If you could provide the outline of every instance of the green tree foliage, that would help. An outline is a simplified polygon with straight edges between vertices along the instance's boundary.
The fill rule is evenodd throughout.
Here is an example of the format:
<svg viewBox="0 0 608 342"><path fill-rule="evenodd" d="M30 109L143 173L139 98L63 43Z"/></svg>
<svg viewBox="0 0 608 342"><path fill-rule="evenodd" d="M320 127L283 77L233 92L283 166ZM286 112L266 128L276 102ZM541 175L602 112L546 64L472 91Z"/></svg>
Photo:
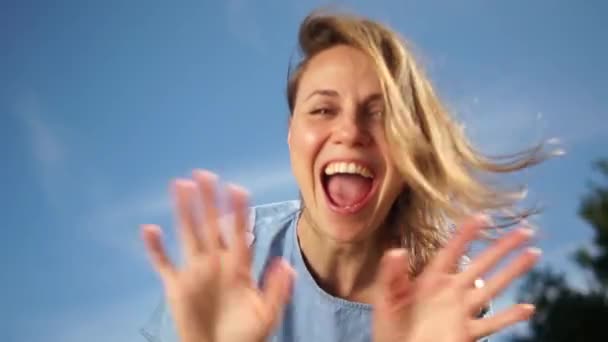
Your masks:
<svg viewBox="0 0 608 342"><path fill-rule="evenodd" d="M536 304L537 312L530 322L527 335L512 337L514 342L608 341L608 160L603 160L595 163L595 168L603 179L603 183L592 182L590 191L582 200L579 210L579 215L590 225L594 233L593 245L589 248L581 248L573 256L575 261L584 271L590 275L588 289L584 291L572 288L568 285L564 274L555 271L548 267L535 270L528 275L519 290L519 300Z"/></svg>

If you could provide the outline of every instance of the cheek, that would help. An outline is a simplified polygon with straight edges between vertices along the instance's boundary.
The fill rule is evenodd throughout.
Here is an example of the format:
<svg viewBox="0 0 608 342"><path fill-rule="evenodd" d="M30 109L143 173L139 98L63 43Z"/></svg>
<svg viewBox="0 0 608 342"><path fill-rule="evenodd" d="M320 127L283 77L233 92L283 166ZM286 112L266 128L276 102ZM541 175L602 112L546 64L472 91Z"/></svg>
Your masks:
<svg viewBox="0 0 608 342"><path fill-rule="evenodd" d="M292 170L302 192L305 194L314 187L314 164L324 140L324 135L323 131L316 128L302 125L292 126L290 133L290 142L289 146Z"/></svg>
<svg viewBox="0 0 608 342"><path fill-rule="evenodd" d="M405 183L391 155L390 151L390 147L384 134L380 127L375 131L375 140L377 143L378 148L383 160L384 160L387 170L388 181L390 189L395 189L395 192L400 192L403 187Z"/></svg>
<svg viewBox="0 0 608 342"><path fill-rule="evenodd" d="M293 160L302 163L308 163L312 164L322 144L323 138L323 132L313 127L309 127L302 125L292 127L290 138L290 150Z"/></svg>
<svg viewBox="0 0 608 342"><path fill-rule="evenodd" d="M387 171L391 173L395 171L395 166L390 153L390 147L387 140L382 127L378 126L379 127L374 127L373 133L373 137L377 147L377 150L385 164L387 168Z"/></svg>

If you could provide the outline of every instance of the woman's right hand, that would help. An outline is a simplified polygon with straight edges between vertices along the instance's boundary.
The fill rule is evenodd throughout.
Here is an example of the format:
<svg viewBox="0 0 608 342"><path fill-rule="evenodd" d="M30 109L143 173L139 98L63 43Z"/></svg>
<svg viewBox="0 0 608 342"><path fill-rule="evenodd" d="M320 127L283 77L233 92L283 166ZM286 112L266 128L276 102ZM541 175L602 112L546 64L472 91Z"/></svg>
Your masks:
<svg viewBox="0 0 608 342"><path fill-rule="evenodd" d="M286 262L278 261L267 271L263 291L257 288L250 269L251 258L246 236L248 202L246 192L235 186L227 186L228 197L234 216L233 240L227 245L220 233L216 192L217 183L215 174L204 171L195 171L193 180L179 180L174 183L174 192L179 228L179 234L185 257L184 266L178 267L171 262L163 247L160 228L154 225L146 225L142 227L143 238L153 266L162 279L166 296L182 342L222 342L263 341L269 336L289 298L294 272Z"/></svg>

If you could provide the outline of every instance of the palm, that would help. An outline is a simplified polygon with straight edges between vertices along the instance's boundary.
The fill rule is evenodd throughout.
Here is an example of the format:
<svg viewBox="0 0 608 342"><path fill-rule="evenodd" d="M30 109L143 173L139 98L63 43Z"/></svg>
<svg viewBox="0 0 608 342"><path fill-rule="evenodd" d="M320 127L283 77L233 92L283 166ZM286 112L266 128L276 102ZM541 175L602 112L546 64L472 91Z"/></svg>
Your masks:
<svg viewBox="0 0 608 342"><path fill-rule="evenodd" d="M160 229L155 226L144 226L144 237L154 266L162 278L167 298L182 341L226 342L239 341L261 341L267 337L288 297L288 292L292 277L292 272L286 263L278 263L267 274L267 285L263 291L258 290L251 275L249 251L245 237L246 197L244 192L235 187L229 188L229 195L234 212L234 231L232 242L228 244L225 237L220 234L215 193L215 177L211 174L203 172L196 175L196 185L191 182L177 182L175 189L181 238L184 249L185 262L181 269L176 268L167 257L160 241ZM199 194L203 209L201 215L193 208Z"/></svg>
<svg viewBox="0 0 608 342"><path fill-rule="evenodd" d="M225 295L221 297L220 306L224 308L220 314L219 322L217 329L219 335L217 340L222 341L240 341L248 337L254 340L262 340L267 329L267 322L266 314L259 309L262 305L262 300L256 290L244 287L227 291ZM228 322L240 322L237 326Z"/></svg>
<svg viewBox="0 0 608 342"><path fill-rule="evenodd" d="M477 234L481 226L480 220L473 220L463 227L459 235L447 245L416 279L410 280L406 268L407 256L403 250L391 251L384 257L379 275L382 289L376 300L374 319L375 342L432 341L469 342L483 337L512 324L528 318L532 312L530 305L518 305L489 318L478 318L479 312L497 293L501 291L515 278L531 268L536 261L538 253L533 249L521 255L504 269L489 280L486 286L477 288L472 284L510 251L514 249L530 237L529 230L518 230L501 239L491 248L486 251L465 270L458 273L452 271L469 243Z"/></svg>
<svg viewBox="0 0 608 342"><path fill-rule="evenodd" d="M260 290L254 286L254 280L251 278L250 273L239 275L237 268L232 272L227 272L220 276L218 288L222 289L216 296L218 301L216 308L218 308L216 316L217 317L216 336L215 341L261 341L266 337L271 329L276 318L276 313L275 308L268 304L268 300ZM229 254L225 259L230 260Z"/></svg>

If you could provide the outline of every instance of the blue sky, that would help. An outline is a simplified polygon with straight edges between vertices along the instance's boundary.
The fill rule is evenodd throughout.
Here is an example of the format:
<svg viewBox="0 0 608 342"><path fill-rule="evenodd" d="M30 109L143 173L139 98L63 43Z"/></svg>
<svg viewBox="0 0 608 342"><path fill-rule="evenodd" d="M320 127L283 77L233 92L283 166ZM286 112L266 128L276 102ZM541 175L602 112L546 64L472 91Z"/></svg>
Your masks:
<svg viewBox="0 0 608 342"><path fill-rule="evenodd" d="M258 2L244 0L167 2L162 1L1 1L0 6L0 140L2 192L0 198L3 221L0 255L3 260L1 334L2 341L121 342L141 341L137 331L155 307L161 292L158 280L148 265L138 233L138 223L154 222L169 226L172 220L166 189L170 178L188 175L191 168L208 168L251 189L256 203L295 198L296 188L290 173L286 142L287 107L283 91L289 59L295 47L298 23L309 10L325 2L270 1ZM508 152L549 137L558 137L568 154L517 176L529 185L531 198L547 208L538 219L544 261L569 272L571 282L582 285L582 276L573 271L567 256L574 248L590 242L590 228L576 216L577 205L591 175L590 163L597 158L608 157L607 81L606 3L599 1L404 1L340 2L347 8L386 22L412 41L447 104L465 122L474 140L487 152ZM514 300L510 290L496 302L499 309Z"/></svg>

